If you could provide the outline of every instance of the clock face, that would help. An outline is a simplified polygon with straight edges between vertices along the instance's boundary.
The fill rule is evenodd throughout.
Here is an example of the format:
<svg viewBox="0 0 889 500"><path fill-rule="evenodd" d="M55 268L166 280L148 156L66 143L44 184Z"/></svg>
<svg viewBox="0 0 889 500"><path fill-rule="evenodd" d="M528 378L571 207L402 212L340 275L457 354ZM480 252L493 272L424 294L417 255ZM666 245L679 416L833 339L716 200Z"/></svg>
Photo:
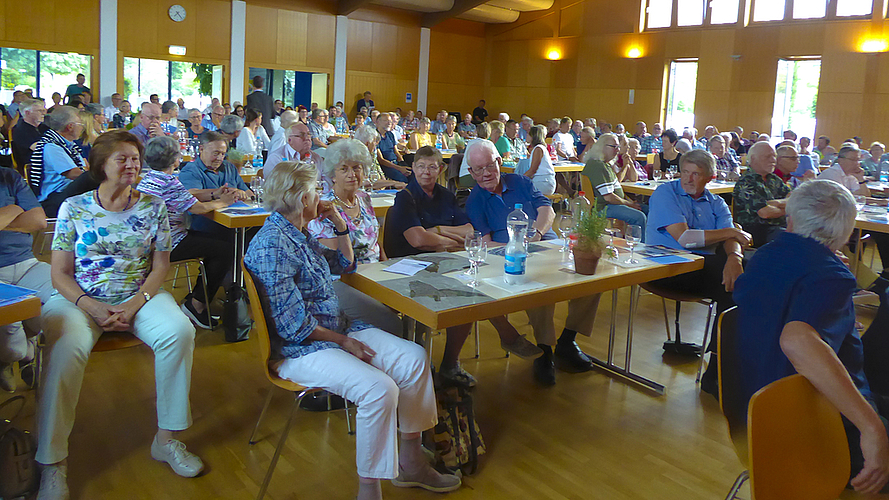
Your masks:
<svg viewBox="0 0 889 500"><path fill-rule="evenodd" d="M170 7L168 12L171 19L176 22L182 22L186 17L186 11L184 7L180 5L176 4Z"/></svg>

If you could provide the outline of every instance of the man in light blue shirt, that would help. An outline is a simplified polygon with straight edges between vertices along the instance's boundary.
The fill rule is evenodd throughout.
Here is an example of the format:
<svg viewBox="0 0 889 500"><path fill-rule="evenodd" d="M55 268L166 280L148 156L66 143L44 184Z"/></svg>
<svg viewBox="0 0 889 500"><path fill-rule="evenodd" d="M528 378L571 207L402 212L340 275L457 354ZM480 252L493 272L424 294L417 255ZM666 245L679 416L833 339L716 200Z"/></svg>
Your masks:
<svg viewBox="0 0 889 500"><path fill-rule="evenodd" d="M220 105L217 105L212 108L210 115L210 118L206 118L202 120L201 125L206 129L212 131L217 131L222 119L225 115L225 111L224 107Z"/></svg>
<svg viewBox="0 0 889 500"><path fill-rule="evenodd" d="M444 133L447 127L446 120L448 115L446 110L441 110L438 114L436 120L432 122L429 132L436 135L440 133Z"/></svg>
<svg viewBox="0 0 889 500"><path fill-rule="evenodd" d="M129 131L138 138L144 146L151 138L161 136L166 134L161 124L161 105L150 103L144 103L141 110L140 119L140 123Z"/></svg>

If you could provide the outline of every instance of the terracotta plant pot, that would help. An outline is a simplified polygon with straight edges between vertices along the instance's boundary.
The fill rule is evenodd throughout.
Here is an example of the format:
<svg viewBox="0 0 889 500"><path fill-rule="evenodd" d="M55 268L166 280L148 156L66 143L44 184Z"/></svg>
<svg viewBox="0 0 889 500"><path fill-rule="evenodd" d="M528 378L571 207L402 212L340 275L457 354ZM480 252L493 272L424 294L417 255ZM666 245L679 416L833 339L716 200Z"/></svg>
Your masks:
<svg viewBox="0 0 889 500"><path fill-rule="evenodd" d="M575 273L583 275L594 275L600 259L602 255L602 249L590 250L583 250L576 248L573 250L575 267Z"/></svg>

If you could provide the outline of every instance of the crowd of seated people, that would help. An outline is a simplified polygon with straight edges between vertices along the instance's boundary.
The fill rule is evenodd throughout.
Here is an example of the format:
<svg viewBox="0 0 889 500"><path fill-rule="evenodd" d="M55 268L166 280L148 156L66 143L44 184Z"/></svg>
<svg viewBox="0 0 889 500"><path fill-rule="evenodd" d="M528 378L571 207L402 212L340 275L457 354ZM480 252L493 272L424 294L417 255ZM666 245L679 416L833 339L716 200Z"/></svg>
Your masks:
<svg viewBox="0 0 889 500"><path fill-rule="evenodd" d="M18 119L10 133L16 165L30 164L29 178L11 169L0 169L0 281L36 289L43 305L42 320L3 326L7 339L0 349L0 389L15 390L12 364L33 384L34 333L43 328L48 356L37 412L39 435L37 461L42 465L41 498L66 498L67 446L88 354L103 330L128 330L154 350L157 379L157 431L149 452L184 477L200 474L204 463L173 436L192 424L188 400L195 328L213 329L219 321L209 313L216 291L228 284L235 234L206 217L210 212L255 197L232 160L232 150L266 153L264 203L272 214L261 228L251 232L245 262L271 305L278 375L301 384L321 387L357 403L360 418L356 455L360 498L381 498L380 479L441 492L459 488L460 479L428 468L419 445L419 433L436 423L430 370L423 350L401 338L403 325L394 310L342 283L338 276L389 258L460 249L467 234L478 230L491 247L507 242L506 216L518 202L530 216L529 241L555 239L553 203L544 195L574 190L556 175L550 145L557 159L584 163L582 174L592 182L595 208L643 229L645 242L704 255L703 269L657 281L659 287L700 294L715 300L718 313L738 303L743 324L760 325L744 346L749 364L780 362L750 382L750 393L794 369L823 383L815 386L830 395L838 380L819 378L818 364L812 364L812 333L831 327L837 342L859 347L844 300L857 288L834 253L846 244L856 196L878 203L866 182L882 177L889 159L880 141L862 152L857 136L834 147L825 135L812 141L786 130L780 138L736 128L723 134L714 126L676 130L638 121L631 135L622 125L588 119L512 119L504 112L491 121L483 103L461 120L441 109L433 122L419 113L381 110L366 93L352 129L342 105L294 109L273 101L256 105L261 95L230 107L216 100L204 111L154 96L135 110L117 93L106 108L96 105L81 80L48 111L43 101L20 92L3 114ZM568 301L568 316L557 338L553 304L527 310L536 343L526 340L504 315L490 318L505 351L533 360L533 379L546 386L556 383L556 369L572 373L592 370L592 360L576 343L576 334L590 336L600 297L596 294ZM847 413L854 474L867 468L870 441L880 441L870 403L881 398L868 390L853 351L820 349L818 363L839 363L852 376L845 393L863 396L837 402ZM763 296L755 292L786 273L792 281L831 280L811 290L830 290L835 319L807 316L800 305L791 320L753 314L774 303L804 304L784 281ZM472 327L468 324L448 328L444 353L435 371L446 382L473 388L478 382L457 359ZM206 274L180 304L160 287L172 262L196 257L204 259ZM472 189L462 208L453 193L437 182L447 165L436 145L464 152L461 185ZM658 186L648 201L626 198L620 184L676 167L676 179ZM51 266L33 258L30 233L44 229L48 218L57 218ZM372 207L367 189L399 189L384 229ZM193 160L183 165L176 136L181 124L201 144ZM711 179L735 181L730 205L706 189ZM872 233L881 261L889 261L889 237ZM715 363L709 364L701 389L715 393ZM889 269L871 287L882 294L889 285ZM816 279L804 272L819 265L833 274ZM636 155L655 155L647 171ZM332 362L343 368L334 373L323 368ZM516 166L516 173L501 173L503 165ZM757 248L749 262L742 251Z"/></svg>

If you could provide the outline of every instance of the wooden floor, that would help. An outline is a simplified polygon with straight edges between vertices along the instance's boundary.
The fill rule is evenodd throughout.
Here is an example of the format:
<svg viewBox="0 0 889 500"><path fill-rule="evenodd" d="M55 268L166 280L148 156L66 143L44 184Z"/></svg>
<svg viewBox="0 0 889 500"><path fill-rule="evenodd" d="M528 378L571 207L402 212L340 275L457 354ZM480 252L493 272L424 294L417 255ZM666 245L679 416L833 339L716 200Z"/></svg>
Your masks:
<svg viewBox="0 0 889 500"><path fill-rule="evenodd" d="M742 467L736 457L715 398L699 392L694 380L696 362L663 356L661 345L665 338L660 298L643 293L637 317L634 370L667 386L667 395L660 397L632 388L597 371L580 374L557 373L557 386L545 389L533 383L530 361L504 357L494 330L487 322L481 326L481 358L475 360L472 337L465 347L463 365L479 379L475 398L477 416L488 450L478 474L464 479L462 489L446 496L412 489L399 489L384 481L385 499L650 499L705 500L723 498ZM250 499L256 496L292 400L288 393L277 391L260 432L261 442L249 447L247 440L269 385L261 372L255 340L234 344L223 343L221 332L198 331L191 388L194 425L180 436L207 463L207 472L195 479L176 477L167 466L149 458L149 443L156 429L152 352L145 346L93 355L87 369L70 444L69 483L73 499ZM347 435L344 414L300 412L278 465L267 499L350 499L356 494L353 436ZM598 356L605 356L611 299L608 293L602 300L593 337L578 339L584 350ZM706 308L698 305L683 306L684 340L700 342ZM620 293L619 336L625 335L628 290ZM34 407L32 391L21 424L32 429ZM510 316L522 333L531 333L524 313ZM556 328L562 326L567 307L557 306ZM435 360L440 358L444 337L434 338ZM745 487L741 498L750 498Z"/></svg>

